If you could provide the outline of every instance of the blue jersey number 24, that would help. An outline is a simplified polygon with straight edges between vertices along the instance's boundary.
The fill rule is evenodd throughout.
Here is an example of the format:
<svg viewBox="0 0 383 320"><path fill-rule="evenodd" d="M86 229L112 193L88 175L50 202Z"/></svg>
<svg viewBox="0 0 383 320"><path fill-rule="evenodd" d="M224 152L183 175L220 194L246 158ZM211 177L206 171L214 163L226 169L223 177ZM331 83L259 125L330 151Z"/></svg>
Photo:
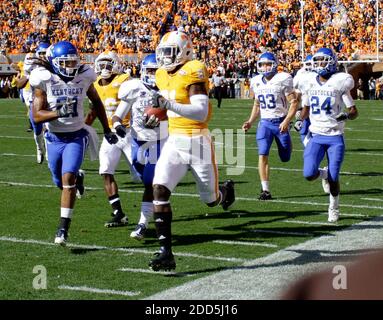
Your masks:
<svg viewBox="0 0 383 320"><path fill-rule="evenodd" d="M311 96L311 100L310 104L312 111L311 113L314 114L318 114L322 111L320 110L324 110L326 114L331 114L332 107L331 104L331 97L327 97L324 101L320 107L319 104L319 97L317 96Z"/></svg>

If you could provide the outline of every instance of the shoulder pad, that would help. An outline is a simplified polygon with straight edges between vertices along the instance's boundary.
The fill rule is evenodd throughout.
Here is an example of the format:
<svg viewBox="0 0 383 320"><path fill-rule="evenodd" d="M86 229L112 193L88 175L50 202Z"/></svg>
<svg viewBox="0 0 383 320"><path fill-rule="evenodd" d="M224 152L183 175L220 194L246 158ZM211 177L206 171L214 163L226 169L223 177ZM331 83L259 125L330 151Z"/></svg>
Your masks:
<svg viewBox="0 0 383 320"><path fill-rule="evenodd" d="M127 100L134 99L138 97L138 93L142 87L140 80L136 79L132 79L124 82L121 85L118 92L118 99L123 100L121 99Z"/></svg>
<svg viewBox="0 0 383 320"><path fill-rule="evenodd" d="M46 82L50 80L52 75L51 72L46 69L42 67L38 67L34 69L33 69L29 78L30 85L33 86L37 86L43 82Z"/></svg>
<svg viewBox="0 0 383 320"><path fill-rule="evenodd" d="M190 83L205 82L208 78L208 73L205 64L197 60L193 60L188 62L178 71L178 74L191 77L189 78Z"/></svg>
<svg viewBox="0 0 383 320"><path fill-rule="evenodd" d="M341 84L341 88L339 88L343 91L349 91L353 89L355 84L354 81L353 77L350 74L342 72L340 72L333 75L335 82Z"/></svg>

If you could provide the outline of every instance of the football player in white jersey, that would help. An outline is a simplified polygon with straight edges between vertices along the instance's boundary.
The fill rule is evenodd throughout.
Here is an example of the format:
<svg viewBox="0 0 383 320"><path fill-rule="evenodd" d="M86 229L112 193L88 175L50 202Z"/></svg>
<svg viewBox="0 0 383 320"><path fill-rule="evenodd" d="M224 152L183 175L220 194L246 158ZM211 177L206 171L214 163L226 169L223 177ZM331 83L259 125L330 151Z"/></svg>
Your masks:
<svg viewBox="0 0 383 320"><path fill-rule="evenodd" d="M329 222L336 222L339 218L339 194L340 190L339 181L339 174L344 157L345 147L343 135L345 123L347 119L353 120L358 116L358 112L350 93L354 86L354 82L353 77L349 74L341 72L337 72L338 65L336 56L332 50L328 48L321 48L312 57L313 69L318 75L308 78L302 101L304 106L301 115L303 119L309 115L311 124L309 130L312 136L305 147L304 154L304 165L303 174L306 179L312 181L319 177L328 181L330 188L328 219ZM328 168L320 169L319 165L327 152Z"/></svg>
<svg viewBox="0 0 383 320"><path fill-rule="evenodd" d="M250 86L254 93L254 105L250 116L248 120L244 122L242 129L246 132L250 129L255 121L260 115L260 120L256 134L259 158L259 174L261 182L261 193L259 197L260 200L268 200L272 199L269 184L269 152L274 138L277 144L279 156L282 162L286 162L290 160L292 149L291 137L289 132L290 126L290 122L294 116L298 106L298 101L293 86L293 80L290 74L283 72L277 73L278 60L274 54L270 52L265 52L259 56L257 63L258 75L251 79Z"/></svg>
<svg viewBox="0 0 383 320"><path fill-rule="evenodd" d="M122 119L131 111L131 118L132 152L133 165L140 176L145 188L142 200L140 218L135 230L129 236L138 240L143 239L147 230L149 222L153 215L153 188L152 184L153 180L155 167L161 151L162 146L168 135L168 120L159 121L154 115L148 116L145 114L145 110L150 107L151 95L151 90L158 90L155 81L155 73L158 67L155 54L148 54L141 63L141 80L135 79L126 82L121 85L118 96L121 101L113 117L113 125L116 129L117 134L123 137L127 134Z"/></svg>
<svg viewBox="0 0 383 320"><path fill-rule="evenodd" d="M37 46L35 54L31 53L27 54L24 60L23 69L23 75L17 82L17 86L21 91L25 105L27 106L30 123L33 130L36 147L37 163L42 164L44 160L45 148L45 144L43 134L43 125L34 123L33 119L32 110L33 93L29 82L29 78L32 71L37 65L37 59L45 59L45 53L50 44L42 42Z"/></svg>
<svg viewBox="0 0 383 320"><path fill-rule="evenodd" d="M304 92L304 88L307 82L306 78L313 74L315 74L312 70L312 55L307 55L303 63L303 68L299 69L297 73L293 79L293 86L296 92L298 101L302 102L302 93ZM295 130L299 132L301 138L302 144L306 145L305 144L305 138L308 133L308 130L310 123L309 117L303 120L300 117L300 116L303 105L300 105L298 110L295 115L296 121L294 125Z"/></svg>
<svg viewBox="0 0 383 320"><path fill-rule="evenodd" d="M123 226L128 224L128 217L124 214L118 192L118 186L116 181L114 175L122 154L123 154L130 169L130 173L134 173L134 169L131 164L131 140L129 131L125 138L120 138L118 143L111 145L104 137L99 152L99 159L100 163L99 170L99 174L102 175L104 183L104 189L108 197L108 201L112 208L112 219L105 223L105 227L114 227ZM120 59L116 53L111 51L105 51L98 56L95 61L95 70L98 76L97 80L95 81L94 86L104 105L108 121L109 126L112 130L112 118L119 103L118 92L123 82L129 79L129 75L122 73L122 65ZM96 111L91 106L86 118L86 123L92 123L96 117ZM123 121L129 128L130 114L127 114Z"/></svg>
<svg viewBox="0 0 383 320"><path fill-rule="evenodd" d="M96 78L95 71L86 65L81 65L76 47L68 41L61 41L48 48L47 55L48 61L33 70L29 79L34 92L33 109L34 122L39 123L46 123L47 130L45 134L47 145L49 167L55 185L61 189L61 200L60 221L54 242L64 246L66 243L76 197L76 176L83 161L88 141L88 133L85 129L83 100L86 96L90 99L104 130L104 135L110 144L115 144L118 140L117 136L112 133L108 125L107 119L103 105L93 85Z"/></svg>

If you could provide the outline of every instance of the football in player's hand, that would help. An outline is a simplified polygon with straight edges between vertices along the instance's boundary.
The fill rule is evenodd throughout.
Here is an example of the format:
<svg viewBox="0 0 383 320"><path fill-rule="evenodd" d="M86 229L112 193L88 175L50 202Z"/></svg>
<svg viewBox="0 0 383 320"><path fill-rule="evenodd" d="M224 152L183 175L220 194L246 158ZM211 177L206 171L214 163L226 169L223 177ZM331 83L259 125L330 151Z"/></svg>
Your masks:
<svg viewBox="0 0 383 320"><path fill-rule="evenodd" d="M144 113L148 116L155 115L158 119L159 121L163 121L168 119L167 114L167 110L165 109L155 108L149 107L145 109Z"/></svg>

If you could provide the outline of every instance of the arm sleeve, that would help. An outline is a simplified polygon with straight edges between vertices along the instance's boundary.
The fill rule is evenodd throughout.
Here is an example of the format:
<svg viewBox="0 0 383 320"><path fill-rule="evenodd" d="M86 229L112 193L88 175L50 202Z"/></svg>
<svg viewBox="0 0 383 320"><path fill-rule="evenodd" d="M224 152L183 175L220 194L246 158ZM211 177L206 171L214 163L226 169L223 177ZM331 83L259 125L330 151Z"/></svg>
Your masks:
<svg viewBox="0 0 383 320"><path fill-rule="evenodd" d="M345 93L344 93L341 98L344 103L347 109L348 108L349 108L355 105L354 101L350 93L350 91L349 91Z"/></svg>
<svg viewBox="0 0 383 320"><path fill-rule="evenodd" d="M121 100L114 114L116 116L120 118L120 119L124 119L129 112L132 106L133 102L134 101L128 100Z"/></svg>
<svg viewBox="0 0 383 320"><path fill-rule="evenodd" d="M190 97L191 104L182 104L174 102L170 103L170 105L168 109L186 118L198 121L204 121L208 115L209 107L209 99L207 95L201 94L197 94Z"/></svg>

